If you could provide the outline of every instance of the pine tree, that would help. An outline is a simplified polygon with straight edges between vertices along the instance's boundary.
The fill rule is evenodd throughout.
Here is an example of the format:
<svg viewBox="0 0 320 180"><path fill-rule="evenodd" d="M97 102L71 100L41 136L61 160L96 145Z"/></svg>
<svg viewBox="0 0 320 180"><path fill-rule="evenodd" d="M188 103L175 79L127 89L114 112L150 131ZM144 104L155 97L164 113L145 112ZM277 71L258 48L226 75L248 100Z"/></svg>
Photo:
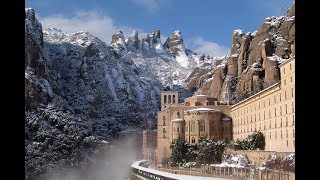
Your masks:
<svg viewBox="0 0 320 180"><path fill-rule="evenodd" d="M170 146L171 150L172 148L172 152L170 158L170 159L173 164L176 164L184 162L186 160L187 148L188 148L184 140L180 136L178 139L174 140Z"/></svg>

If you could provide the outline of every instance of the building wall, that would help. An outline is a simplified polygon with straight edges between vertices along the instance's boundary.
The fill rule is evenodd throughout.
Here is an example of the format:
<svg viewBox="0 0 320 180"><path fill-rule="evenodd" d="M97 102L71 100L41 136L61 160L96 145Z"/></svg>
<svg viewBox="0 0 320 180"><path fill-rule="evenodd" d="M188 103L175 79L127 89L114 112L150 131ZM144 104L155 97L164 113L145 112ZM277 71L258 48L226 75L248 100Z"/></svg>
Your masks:
<svg viewBox="0 0 320 180"><path fill-rule="evenodd" d="M157 131L155 130L144 130L143 133L143 148L142 146L143 152L143 156L145 159L154 160L155 152L157 145Z"/></svg>
<svg viewBox="0 0 320 180"><path fill-rule="evenodd" d="M266 145L265 149L270 151L287 152L294 152L295 150L295 101L295 88L294 84L295 76L295 59L290 59L280 65L280 72L281 78L279 82L256 94L232 106L231 107L231 116L233 120L233 136L234 140L239 139L243 139L255 131L260 131L264 134L266 141Z"/></svg>
<svg viewBox="0 0 320 180"><path fill-rule="evenodd" d="M215 112L202 112L196 113L198 112L192 112L184 116L186 122L186 126L185 141L190 144L194 145L199 143L199 138L201 137L212 138L217 139L215 140L221 139L221 111L217 111ZM204 123L204 128L200 128L202 123ZM194 141L191 140L194 139Z"/></svg>
<svg viewBox="0 0 320 180"><path fill-rule="evenodd" d="M175 98L179 99L177 92L161 92L161 98L162 110L158 112L157 137L157 163L164 163L168 162L171 151L170 146L172 141L180 136L186 137L187 132L187 121L193 119L197 121L201 120L205 120L206 125L205 126L206 131L202 132L198 132L194 134L188 134L189 137L194 137L196 142L191 144L197 144L200 136L208 137L208 132L210 132L210 137L213 137L217 139L224 139L228 141L232 140L232 122L224 121L221 120L222 116L229 115L230 111L229 105L217 105L216 99L208 96L200 95L191 97L184 100L191 103L187 105L185 103L165 104L164 101L164 96L169 97L168 95L171 95L171 99L175 94ZM221 110L215 114L199 114L187 115L185 111L202 107ZM184 122L174 121L177 119L184 119ZM216 129L209 131L210 127ZM186 141L190 143L189 138L186 139ZM199 128L199 125L196 125L196 128ZM179 132L177 132L178 126L179 128ZM197 104L194 102L199 102Z"/></svg>

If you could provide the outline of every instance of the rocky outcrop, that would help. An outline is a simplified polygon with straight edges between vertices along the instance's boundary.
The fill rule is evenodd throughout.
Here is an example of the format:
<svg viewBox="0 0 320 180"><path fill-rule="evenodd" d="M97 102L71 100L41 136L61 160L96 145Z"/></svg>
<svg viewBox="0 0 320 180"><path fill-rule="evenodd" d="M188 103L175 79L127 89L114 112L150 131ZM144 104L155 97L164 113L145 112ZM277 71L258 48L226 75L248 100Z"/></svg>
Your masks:
<svg viewBox="0 0 320 180"><path fill-rule="evenodd" d="M114 54L118 57L121 57L123 54L127 52L127 47L125 41L124 36L122 31L118 30L117 32L112 35L112 40L110 46L112 47L116 54Z"/></svg>
<svg viewBox="0 0 320 180"><path fill-rule="evenodd" d="M199 77L189 77L187 83L195 85L194 79L205 83L199 83L195 87L204 94L212 95L222 101L226 101L233 103L239 101L248 96L258 92L280 81L280 75L279 66L282 62L295 54L295 14L294 12L295 4L288 10L287 16L283 16L277 17L273 16L265 19L258 30L252 33L245 33L241 30L237 29L232 34L232 47L226 65L222 67L213 69L212 75L202 79L203 75L199 73L199 69L197 67L190 75Z"/></svg>
<svg viewBox="0 0 320 180"><path fill-rule="evenodd" d="M138 33L135 29L131 34L126 41L126 45L128 50L130 51L134 51L138 50L141 46L140 41L138 37Z"/></svg>
<svg viewBox="0 0 320 180"><path fill-rule="evenodd" d="M26 18L25 21L25 107L28 111L36 108L41 104L47 104L52 96L51 91L51 87L48 82L47 67L49 65L44 56L43 49L43 36L42 27L35 17L35 13L33 9L26 9L25 14Z"/></svg>
<svg viewBox="0 0 320 180"><path fill-rule="evenodd" d="M185 48L186 50L184 43L180 30L175 30L168 38L164 44L164 48L166 52L173 54L176 56L180 56L181 54L185 54Z"/></svg>

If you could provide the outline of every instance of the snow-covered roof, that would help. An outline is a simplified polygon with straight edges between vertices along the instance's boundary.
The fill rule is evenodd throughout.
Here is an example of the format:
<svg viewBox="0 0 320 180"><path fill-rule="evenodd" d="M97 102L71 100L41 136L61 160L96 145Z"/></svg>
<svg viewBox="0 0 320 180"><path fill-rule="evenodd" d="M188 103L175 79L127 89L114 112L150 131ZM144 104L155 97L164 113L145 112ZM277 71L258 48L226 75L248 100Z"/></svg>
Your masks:
<svg viewBox="0 0 320 180"><path fill-rule="evenodd" d="M205 108L197 108L195 109L187 110L187 112L201 111L208 111L212 112L221 111L217 109Z"/></svg>
<svg viewBox="0 0 320 180"><path fill-rule="evenodd" d="M221 119L224 121L228 121L231 120L229 117L225 117Z"/></svg>
<svg viewBox="0 0 320 180"><path fill-rule="evenodd" d="M183 119L176 119L172 120L172 122L180 122L185 120Z"/></svg>
<svg viewBox="0 0 320 180"><path fill-rule="evenodd" d="M214 98L207 95L203 95L199 94L201 95L195 95L195 97L201 97Z"/></svg>

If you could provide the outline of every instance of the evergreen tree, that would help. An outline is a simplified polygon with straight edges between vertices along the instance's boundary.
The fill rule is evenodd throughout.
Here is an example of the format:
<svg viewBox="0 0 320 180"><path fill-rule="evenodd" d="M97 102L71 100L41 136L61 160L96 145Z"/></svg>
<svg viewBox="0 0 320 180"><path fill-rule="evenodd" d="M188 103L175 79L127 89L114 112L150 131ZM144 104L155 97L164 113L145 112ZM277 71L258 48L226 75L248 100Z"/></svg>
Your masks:
<svg viewBox="0 0 320 180"><path fill-rule="evenodd" d="M186 158L186 162L192 162L196 161L196 159L199 153L198 147L197 145L193 145L187 144L187 149Z"/></svg>
<svg viewBox="0 0 320 180"><path fill-rule="evenodd" d="M225 142L224 141L220 141L216 142L212 139L210 139L200 138L199 149L199 153L197 157L197 162L200 164L211 164L215 162L221 163L221 158L226 146Z"/></svg>
<svg viewBox="0 0 320 180"><path fill-rule="evenodd" d="M246 138L241 141L238 138L234 144L234 149L237 150L256 150L258 148L262 150L264 150L265 146L265 138L262 132L258 131L260 132L255 132L252 134L251 134Z"/></svg>
<svg viewBox="0 0 320 180"><path fill-rule="evenodd" d="M170 159L173 164L176 164L184 162L186 160L187 148L188 148L185 142L185 140L180 137L179 137L171 143L170 148L171 150L172 148L172 152L170 158Z"/></svg>

